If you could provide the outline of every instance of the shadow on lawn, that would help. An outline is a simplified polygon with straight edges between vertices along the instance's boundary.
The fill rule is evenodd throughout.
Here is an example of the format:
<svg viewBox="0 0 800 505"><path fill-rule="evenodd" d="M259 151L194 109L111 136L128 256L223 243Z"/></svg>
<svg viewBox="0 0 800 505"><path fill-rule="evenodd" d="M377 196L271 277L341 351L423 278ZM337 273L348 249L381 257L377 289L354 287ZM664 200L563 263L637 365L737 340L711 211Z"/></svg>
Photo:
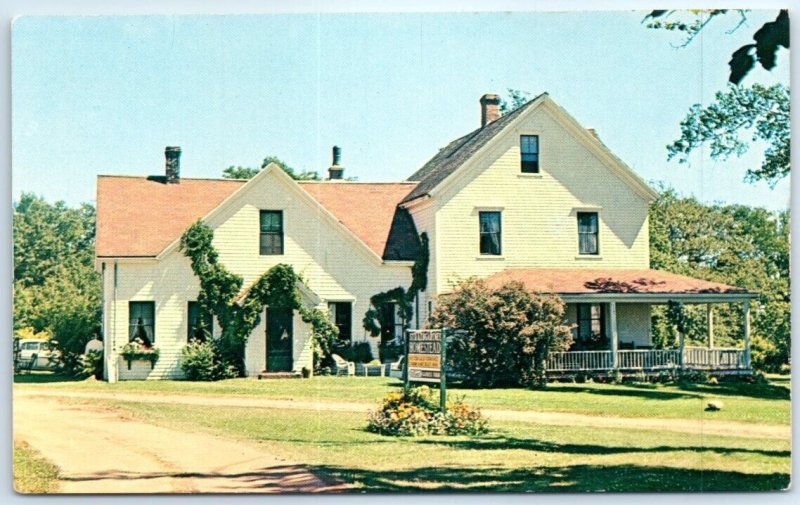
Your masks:
<svg viewBox="0 0 800 505"><path fill-rule="evenodd" d="M719 385L699 384L679 384L678 387L682 390L704 395L725 396L738 396L769 400L790 400L790 389L781 385L765 384L731 383L729 384L724 383Z"/></svg>
<svg viewBox="0 0 800 505"><path fill-rule="evenodd" d="M634 453L648 453L690 451L695 452L715 452L720 454L749 453L773 457L790 457L792 451L784 450L769 450L728 447L666 446L641 447L629 446L611 446L588 444L560 444L532 439L526 439L504 436L489 437L457 440L421 440L417 443L427 444L442 445L457 449L472 450L505 450L514 449L554 453L597 455L604 455Z"/></svg>
<svg viewBox="0 0 800 505"><path fill-rule="evenodd" d="M81 380L50 372L40 372L34 371L34 372L23 374L14 374L14 383L26 384L47 383L70 382L78 382Z"/></svg>
<svg viewBox="0 0 800 505"><path fill-rule="evenodd" d="M353 482L360 485L359 491L389 492L408 491L466 491L483 492L487 491L516 492L527 491L550 492L599 491L627 491L631 492L684 491L692 492L705 491L772 491L786 488L789 483L789 475L780 473L758 474L712 470L704 470L628 465L581 465L556 467L500 468L495 466L475 467L425 467L412 469L387 471L326 465L309 467L312 472L347 482Z"/></svg>

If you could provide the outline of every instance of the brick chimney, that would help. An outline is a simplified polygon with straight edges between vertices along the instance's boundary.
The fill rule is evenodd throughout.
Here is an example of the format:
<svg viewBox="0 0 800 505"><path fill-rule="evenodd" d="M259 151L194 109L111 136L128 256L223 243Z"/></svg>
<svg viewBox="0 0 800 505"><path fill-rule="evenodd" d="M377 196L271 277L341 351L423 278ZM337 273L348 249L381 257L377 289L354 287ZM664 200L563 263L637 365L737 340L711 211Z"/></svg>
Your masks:
<svg viewBox="0 0 800 505"><path fill-rule="evenodd" d="M167 146L165 149L165 167L166 183L180 183L180 162L181 148L178 146Z"/></svg>
<svg viewBox="0 0 800 505"><path fill-rule="evenodd" d="M340 164L341 158L341 148L337 146L333 146L332 151L332 165L328 168L329 174L329 180L341 180L343 177L344 166L343 168Z"/></svg>
<svg viewBox="0 0 800 505"><path fill-rule="evenodd" d="M500 97L495 94L485 94L480 98L481 112L481 128L496 120L501 116L500 109Z"/></svg>

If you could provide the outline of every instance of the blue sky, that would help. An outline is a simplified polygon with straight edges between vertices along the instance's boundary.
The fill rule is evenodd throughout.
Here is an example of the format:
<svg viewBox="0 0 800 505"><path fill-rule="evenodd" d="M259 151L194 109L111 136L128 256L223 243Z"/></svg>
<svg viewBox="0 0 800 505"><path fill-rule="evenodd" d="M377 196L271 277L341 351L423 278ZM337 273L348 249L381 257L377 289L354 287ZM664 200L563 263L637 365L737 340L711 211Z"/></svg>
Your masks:
<svg viewBox="0 0 800 505"><path fill-rule="evenodd" d="M753 11L747 24L728 35L738 20L733 16L713 22L689 47L678 49L680 34L645 29L641 21L645 12L510 13L298 14L211 16L21 17L12 27L12 199L25 190L72 204L94 200L96 174L163 174L163 150L165 145L181 145L183 177L218 177L228 165L258 166L266 155L276 155L298 169L324 171L330 163L330 147L342 146L345 174L366 181L403 180L447 142L479 126L479 97L486 92L505 94L507 87L537 93L545 91L586 127L595 128L604 143L647 181L662 181L703 200L783 208L790 202L788 178L771 190L766 183L744 184L744 170L761 163L758 145L745 157L717 163L699 152L687 166L667 161L665 145L678 137L680 121L693 103L710 103L714 92L726 86L729 54L748 41L763 22L774 19L776 11ZM782 50L775 71L754 70L744 83L789 83L789 51Z"/></svg>

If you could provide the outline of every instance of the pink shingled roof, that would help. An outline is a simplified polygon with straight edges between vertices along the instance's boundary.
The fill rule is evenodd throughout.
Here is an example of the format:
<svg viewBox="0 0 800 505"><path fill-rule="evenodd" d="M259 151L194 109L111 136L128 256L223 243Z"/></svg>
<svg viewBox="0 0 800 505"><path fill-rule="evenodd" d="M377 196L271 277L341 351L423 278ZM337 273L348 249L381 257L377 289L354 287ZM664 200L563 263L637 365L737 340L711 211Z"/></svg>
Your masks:
<svg viewBox="0 0 800 505"><path fill-rule="evenodd" d="M633 293L661 294L692 293L745 293L744 289L719 283L712 282L652 269L589 269L580 268L564 269L541 268L510 268L494 274L486 280L489 285L495 287L512 280L521 281L528 290L536 292L548 292L562 294Z"/></svg>
<svg viewBox="0 0 800 505"><path fill-rule="evenodd" d="M165 184L163 180L144 177L112 176L99 176L97 180L97 225L96 256L101 257L155 257L175 240L195 221L212 211L246 182L241 180L181 178L179 184ZM415 187L416 183L363 183L327 182L302 182L301 187L327 209L347 228L379 256L383 255L397 204Z"/></svg>

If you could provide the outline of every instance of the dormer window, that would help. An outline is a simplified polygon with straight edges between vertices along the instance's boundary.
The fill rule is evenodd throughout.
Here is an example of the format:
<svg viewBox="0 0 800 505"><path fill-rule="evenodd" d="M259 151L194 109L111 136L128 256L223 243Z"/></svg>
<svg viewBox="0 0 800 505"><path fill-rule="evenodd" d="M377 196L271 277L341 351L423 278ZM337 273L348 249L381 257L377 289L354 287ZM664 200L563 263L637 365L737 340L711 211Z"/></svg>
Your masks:
<svg viewBox="0 0 800 505"><path fill-rule="evenodd" d="M539 135L522 135L520 138L521 164L521 173L539 173Z"/></svg>
<svg viewBox="0 0 800 505"><path fill-rule="evenodd" d="M260 213L260 255L283 255L283 212L278 210L262 210Z"/></svg>

